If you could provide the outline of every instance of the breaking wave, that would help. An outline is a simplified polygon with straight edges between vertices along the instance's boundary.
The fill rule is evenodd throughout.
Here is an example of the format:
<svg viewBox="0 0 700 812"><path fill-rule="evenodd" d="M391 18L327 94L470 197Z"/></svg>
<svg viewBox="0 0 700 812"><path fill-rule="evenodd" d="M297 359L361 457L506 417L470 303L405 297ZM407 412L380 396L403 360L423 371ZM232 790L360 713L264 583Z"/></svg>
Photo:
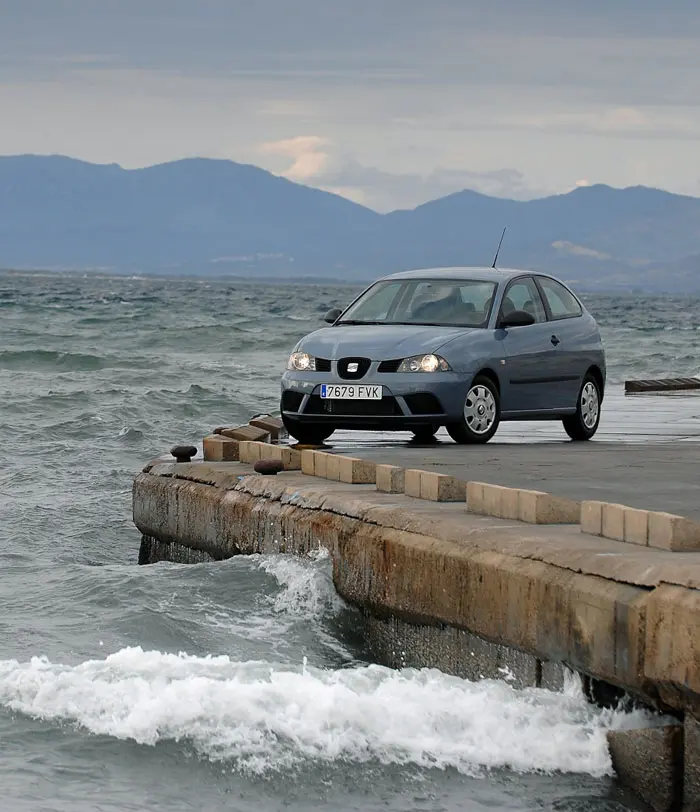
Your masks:
<svg viewBox="0 0 700 812"><path fill-rule="evenodd" d="M569 772L603 776L612 773L605 735L607 729L626 723L623 714L592 709L573 682L561 695L538 689L517 690L501 681L470 682L430 669L396 671L376 665L331 670L266 662L237 662L226 656L199 657L133 648L122 649L102 660L89 660L73 667L37 657L23 663L13 660L0 662L0 704L9 709L45 721L74 724L92 733L153 746L165 741L186 742L207 760L231 762L239 771L260 774L292 768L306 761L376 763L441 769L452 768L467 775L481 776L489 769L506 767L518 772Z"/></svg>

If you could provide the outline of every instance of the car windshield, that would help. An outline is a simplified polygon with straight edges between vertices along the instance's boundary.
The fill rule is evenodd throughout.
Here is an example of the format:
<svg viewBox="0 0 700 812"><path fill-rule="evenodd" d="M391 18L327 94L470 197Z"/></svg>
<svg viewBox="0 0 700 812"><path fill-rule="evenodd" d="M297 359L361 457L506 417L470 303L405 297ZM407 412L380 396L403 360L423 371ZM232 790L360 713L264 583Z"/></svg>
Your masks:
<svg viewBox="0 0 700 812"><path fill-rule="evenodd" d="M391 280L377 283L367 290L343 315L338 324L393 324L451 326L486 328L496 287L496 283L480 280L438 279L411 279L407 280Z"/></svg>

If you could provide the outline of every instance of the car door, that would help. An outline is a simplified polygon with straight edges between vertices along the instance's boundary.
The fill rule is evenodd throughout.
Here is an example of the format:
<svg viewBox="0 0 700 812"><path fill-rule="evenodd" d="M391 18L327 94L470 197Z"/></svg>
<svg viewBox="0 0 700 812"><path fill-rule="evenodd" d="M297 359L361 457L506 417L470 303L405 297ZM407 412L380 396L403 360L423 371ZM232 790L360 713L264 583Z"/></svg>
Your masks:
<svg viewBox="0 0 700 812"><path fill-rule="evenodd" d="M574 295L560 282L549 277L537 276L536 281L544 300L552 340L556 345L557 353L552 373L557 377L556 392L557 404L566 409L575 408L582 379L588 367L588 356L585 351L585 341L582 332L585 328L582 307Z"/></svg>
<svg viewBox="0 0 700 812"><path fill-rule="evenodd" d="M557 348L551 339L552 335L542 297L533 277L527 276L513 279L504 291L496 324L498 336L503 343L504 357L501 369L504 384L501 395L501 407L504 414L529 413L556 408L554 400L550 395L551 382L557 357ZM535 319L535 324L518 327L499 328L500 320L511 310L524 310L531 313Z"/></svg>

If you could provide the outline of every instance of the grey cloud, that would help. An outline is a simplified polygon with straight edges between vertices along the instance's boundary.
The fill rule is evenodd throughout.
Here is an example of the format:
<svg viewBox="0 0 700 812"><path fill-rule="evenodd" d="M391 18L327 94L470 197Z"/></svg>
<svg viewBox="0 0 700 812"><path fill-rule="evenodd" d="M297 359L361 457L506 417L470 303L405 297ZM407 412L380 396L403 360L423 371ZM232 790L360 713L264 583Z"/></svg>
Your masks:
<svg viewBox="0 0 700 812"><path fill-rule="evenodd" d="M266 143L313 136L327 144L328 162L320 175L304 179L362 195L378 209L410 204L467 186L489 193L521 197L566 189L582 177L621 185L642 182L673 188L696 188L687 171L697 163L692 143L700 131L697 89L700 85L700 4L695 0L475 0L60 0L0 0L0 152L63 152L88 159L134 166L196 154L250 161L284 172L289 162L259 150ZM335 160L350 153L354 160Z"/></svg>
<svg viewBox="0 0 700 812"><path fill-rule="evenodd" d="M523 173L515 169L505 168L488 171L473 171L465 169L438 168L426 174L410 173L403 174L386 172L374 167L364 166L354 159L349 157L340 161L337 168L314 175L312 181L314 185L331 190L340 189L355 196L357 200L379 211L388 211L399 208L412 208L427 201L466 189L474 190L488 195L518 199L529 199L547 194L549 190L531 188L526 182Z"/></svg>

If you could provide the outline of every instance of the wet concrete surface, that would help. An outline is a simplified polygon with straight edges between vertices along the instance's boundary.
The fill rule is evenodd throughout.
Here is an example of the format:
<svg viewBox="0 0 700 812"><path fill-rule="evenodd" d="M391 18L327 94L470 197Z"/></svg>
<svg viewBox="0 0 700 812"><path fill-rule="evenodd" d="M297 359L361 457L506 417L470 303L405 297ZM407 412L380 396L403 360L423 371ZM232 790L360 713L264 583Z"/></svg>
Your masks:
<svg viewBox="0 0 700 812"><path fill-rule="evenodd" d="M700 519L700 394L691 392L659 395L626 395L620 386L609 391L604 402L600 428L594 439L586 443L571 443L559 422L504 422L491 442L482 446L458 446L441 429L433 445L418 445L405 433L368 433L338 432L328 441L332 450L402 467L434 470L467 480L485 481L506 486L537 489L579 500L594 499L642 508L669 512Z"/></svg>

